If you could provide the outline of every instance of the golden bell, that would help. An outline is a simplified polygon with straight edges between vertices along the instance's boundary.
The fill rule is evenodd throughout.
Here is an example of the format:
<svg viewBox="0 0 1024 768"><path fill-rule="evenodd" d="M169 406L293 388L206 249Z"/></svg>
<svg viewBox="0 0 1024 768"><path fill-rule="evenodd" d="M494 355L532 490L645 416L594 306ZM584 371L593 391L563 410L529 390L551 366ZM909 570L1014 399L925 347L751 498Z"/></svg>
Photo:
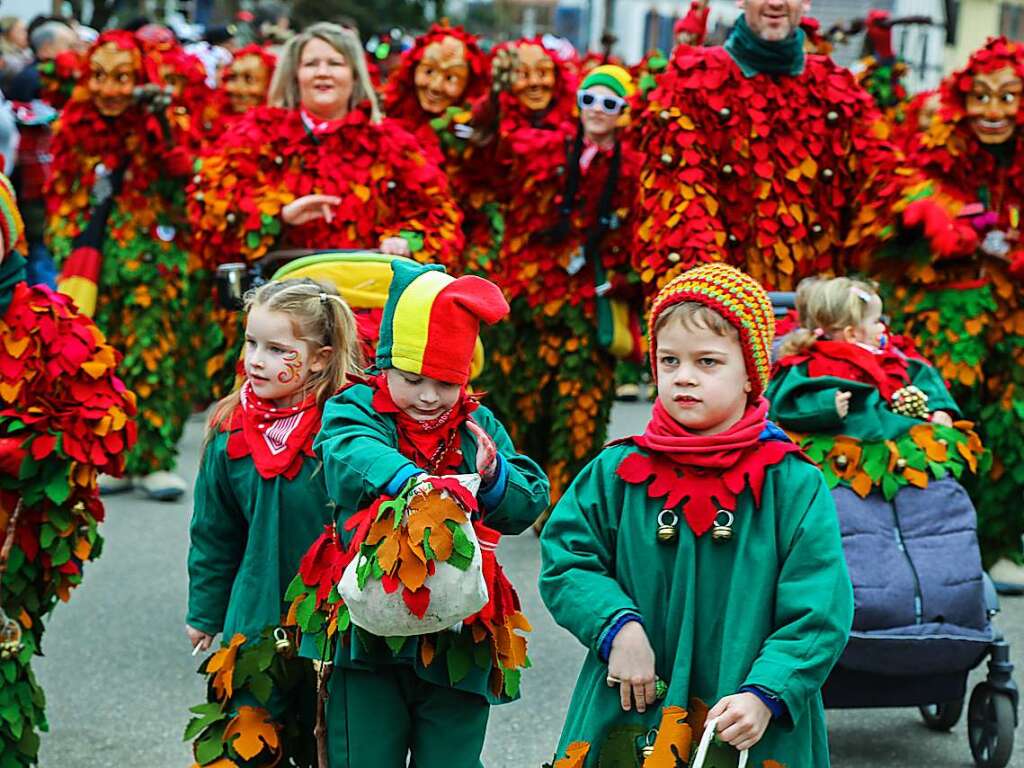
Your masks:
<svg viewBox="0 0 1024 768"><path fill-rule="evenodd" d="M844 454L841 454L836 457L836 464L840 469L844 469L848 466L849 462L848 456Z"/></svg>
<svg viewBox="0 0 1024 768"><path fill-rule="evenodd" d="M659 542L666 544L675 542L678 536L678 516L672 509L666 509L659 512L657 531L656 535Z"/></svg>
<svg viewBox="0 0 1024 768"><path fill-rule="evenodd" d="M733 536L732 526L735 520L733 513L726 510L720 509L716 514L711 533L713 541L721 543L729 541Z"/></svg>
<svg viewBox="0 0 1024 768"><path fill-rule="evenodd" d="M275 641L275 650L279 655L290 656L294 650L290 639L286 631L280 627L276 627L273 634Z"/></svg>

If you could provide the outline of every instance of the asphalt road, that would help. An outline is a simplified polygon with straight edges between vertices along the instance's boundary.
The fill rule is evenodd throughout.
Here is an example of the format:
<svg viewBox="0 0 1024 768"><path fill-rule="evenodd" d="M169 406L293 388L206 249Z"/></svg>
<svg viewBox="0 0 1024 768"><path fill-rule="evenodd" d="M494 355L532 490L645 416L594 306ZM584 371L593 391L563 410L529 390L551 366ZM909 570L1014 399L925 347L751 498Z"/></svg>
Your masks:
<svg viewBox="0 0 1024 768"><path fill-rule="evenodd" d="M192 503L157 504L127 494L109 498L103 532L107 540L103 558L87 567L84 583L51 617L44 645L47 656L37 662L37 674L47 693L50 733L44 736L41 752L43 768L174 768L191 765L190 750L180 739L191 705L203 702L204 689L183 631L186 578L187 528ZM529 533L502 542L501 559L523 598L525 611L535 627L529 644L534 666L524 677L524 696L519 702L493 709L483 762L489 768L536 768L551 758L583 652L577 641L553 623L537 596L538 549L535 537ZM949 735L926 731L916 710L886 709L832 712L828 716L834 766L842 768L910 768L967 767L972 765L963 720ZM1005 600L997 624L1009 639L1018 659L1024 646L1024 598ZM618 406L613 417L613 432L618 436L641 429L646 419L645 406ZM182 470L191 481L197 467L201 425L192 422L182 445ZM1009 765L1024 768L1024 744ZM983 674L976 669L971 684Z"/></svg>

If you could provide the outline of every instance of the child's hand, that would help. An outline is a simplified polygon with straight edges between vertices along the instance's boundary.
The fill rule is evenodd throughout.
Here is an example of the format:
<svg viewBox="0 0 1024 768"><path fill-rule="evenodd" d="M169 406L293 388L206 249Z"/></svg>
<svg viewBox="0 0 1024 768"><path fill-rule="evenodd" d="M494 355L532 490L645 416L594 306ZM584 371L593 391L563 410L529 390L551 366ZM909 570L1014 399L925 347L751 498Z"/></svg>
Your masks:
<svg viewBox="0 0 1024 768"><path fill-rule="evenodd" d="M946 411L938 410L931 413L931 422L937 424L948 427L953 427L953 420L950 414Z"/></svg>
<svg viewBox="0 0 1024 768"><path fill-rule="evenodd" d="M840 418L843 419L847 416L849 412L852 393L848 391L843 391L841 390L836 393L835 402L836 410Z"/></svg>
<svg viewBox="0 0 1024 768"><path fill-rule="evenodd" d="M494 477L498 469L497 450L494 440L476 423L471 419L467 419L465 423L477 440L476 467L484 482L490 482Z"/></svg>
<svg viewBox="0 0 1024 768"><path fill-rule="evenodd" d="M717 730L719 738L739 750L750 749L760 741L771 719L771 711L754 693L745 692L724 697L708 712L707 719L718 718Z"/></svg>
<svg viewBox="0 0 1024 768"><path fill-rule="evenodd" d="M654 654L642 625L638 622L632 621L623 626L614 638L609 656L607 681L609 686L619 684L621 705L624 711L631 711L631 702L635 700L637 712L643 713L649 704L656 702L656 678Z"/></svg>
<svg viewBox="0 0 1024 768"><path fill-rule="evenodd" d="M202 631L187 624L185 626L187 635L194 652L208 650L211 646L215 636Z"/></svg>

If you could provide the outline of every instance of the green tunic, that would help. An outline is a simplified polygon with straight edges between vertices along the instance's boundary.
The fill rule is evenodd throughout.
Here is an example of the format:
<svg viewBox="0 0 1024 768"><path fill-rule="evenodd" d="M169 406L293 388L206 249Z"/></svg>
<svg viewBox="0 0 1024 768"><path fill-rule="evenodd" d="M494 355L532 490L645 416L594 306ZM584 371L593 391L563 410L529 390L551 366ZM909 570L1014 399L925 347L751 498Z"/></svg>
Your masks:
<svg viewBox="0 0 1024 768"><path fill-rule="evenodd" d="M770 417L785 428L801 432L839 432L864 441L895 440L905 435L911 427L921 424L920 420L894 413L874 385L832 376L809 377L807 373L807 363L783 367L773 378L765 394L771 403ZM932 412L940 410L946 411L956 420L962 418L961 412L938 373L930 364L914 359L908 359L908 370L911 385L918 386L928 397L928 410ZM839 418L834 399L839 391L851 392L850 411L845 419Z"/></svg>
<svg viewBox="0 0 1024 768"><path fill-rule="evenodd" d="M751 754L751 766L773 758L792 768L821 768L829 765L827 735L820 688L842 651L853 619L853 600L832 499L817 468L792 455L766 471L761 507L756 507L749 489L739 496L731 541L719 544L707 534L697 539L683 521L675 544L660 544L655 536L661 501L648 497L646 485L625 483L615 470L637 447L626 443L606 448L579 476L556 507L542 535L541 595L556 620L590 649L577 682L558 748L560 755L573 740L593 744L586 765L594 767L610 726L624 724L659 725L660 706L641 714L621 711L618 689L606 685L607 666L597 655L605 631L626 611L640 614L655 654L657 675L669 685L663 704L686 707L693 696L710 705L750 684L778 695L789 714L771 725Z"/></svg>
<svg viewBox="0 0 1024 768"><path fill-rule="evenodd" d="M261 478L251 458L230 459L227 454L228 432L219 432L205 449L195 490L194 511L190 528L188 624L211 634L222 632L226 641L239 632L253 641L265 627L278 625L288 608L283 599L288 586L298 569L302 556L333 517L318 459L307 458L293 481L281 476L270 479Z"/></svg>
<svg viewBox="0 0 1024 768"><path fill-rule="evenodd" d="M395 493L406 479L423 471L398 451L397 427L392 416L375 412L372 402L374 391L369 385L359 384L350 387L329 401L325 408L322 427L314 446L323 458L328 493L335 503L339 531L346 540L352 535L344 530L345 520L385 493ZM490 505L480 493L486 525L504 534L518 534L531 524L548 505L548 481L540 467L526 456L518 454L505 429L484 405L473 412L473 420L492 437L507 469L504 493ZM492 703L501 703L504 699L493 697L488 684L490 669L475 663L469 664L469 671L454 685L450 682L448 665L435 660L429 667L424 667L419 657L417 641L410 639L396 653L381 639L353 629L345 642L340 643L335 662L339 667L353 669L373 669L380 665L400 664L412 666L420 678L440 686L451 687L485 697ZM461 430L462 461L459 472L475 473L476 440L467 427Z"/></svg>

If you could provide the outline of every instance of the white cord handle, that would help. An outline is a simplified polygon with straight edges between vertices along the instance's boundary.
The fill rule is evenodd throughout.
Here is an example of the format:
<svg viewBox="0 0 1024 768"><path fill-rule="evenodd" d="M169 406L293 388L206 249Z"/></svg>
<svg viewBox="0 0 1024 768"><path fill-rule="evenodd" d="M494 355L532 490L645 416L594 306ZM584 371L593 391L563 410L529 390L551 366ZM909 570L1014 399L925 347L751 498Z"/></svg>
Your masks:
<svg viewBox="0 0 1024 768"><path fill-rule="evenodd" d="M716 731L718 718L714 718L707 721L705 725L705 729L698 747L693 763L690 768L703 768L706 755ZM748 751L743 749L740 753L738 768L746 768L748 757Z"/></svg>

